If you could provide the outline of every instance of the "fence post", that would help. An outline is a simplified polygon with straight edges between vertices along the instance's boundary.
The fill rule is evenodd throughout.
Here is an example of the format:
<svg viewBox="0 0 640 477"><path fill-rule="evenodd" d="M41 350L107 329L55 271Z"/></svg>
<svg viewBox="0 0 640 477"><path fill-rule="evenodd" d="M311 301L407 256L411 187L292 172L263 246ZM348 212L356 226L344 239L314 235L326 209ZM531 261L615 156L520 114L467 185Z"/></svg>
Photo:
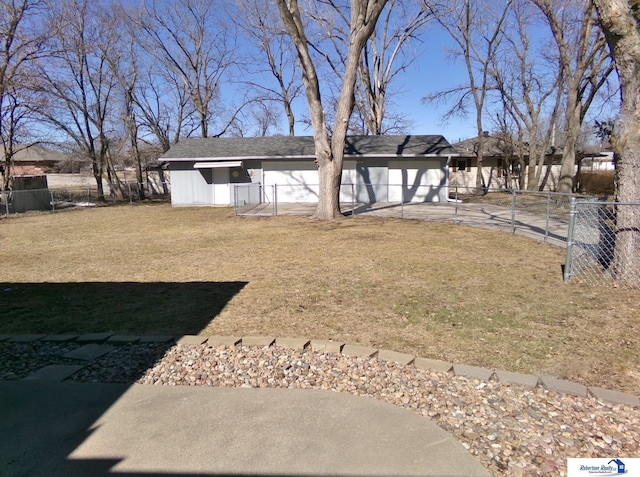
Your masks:
<svg viewBox="0 0 640 477"><path fill-rule="evenodd" d="M404 219L404 186L402 186L401 189L401 219Z"/></svg>
<svg viewBox="0 0 640 477"><path fill-rule="evenodd" d="M573 197L570 204L569 221L566 250L566 257L563 276L563 279L565 283L569 281L571 276L572 262L573 242L575 226L576 208L576 199L577 198Z"/></svg>
<svg viewBox="0 0 640 477"><path fill-rule="evenodd" d="M352 205L352 211L351 216L355 215L355 185L352 181L351 186Z"/></svg>
<svg viewBox="0 0 640 477"><path fill-rule="evenodd" d="M51 199L51 210L54 211L55 211L55 207L54 192L51 190L49 190Z"/></svg>
<svg viewBox="0 0 640 477"><path fill-rule="evenodd" d="M545 233L544 244L548 243L549 228L550 218L551 195L551 193L547 193L547 201L546 216Z"/></svg>
<svg viewBox="0 0 640 477"><path fill-rule="evenodd" d="M5 214L8 218L9 212L9 200L8 195L6 190L2 190L2 197L5 204Z"/></svg>
<svg viewBox="0 0 640 477"><path fill-rule="evenodd" d="M234 196L234 215L237 216L238 216L238 186L237 184L233 186Z"/></svg>
<svg viewBox="0 0 640 477"><path fill-rule="evenodd" d="M458 219L458 186L455 186L455 196L454 194L455 205L454 224L458 224L460 223Z"/></svg>
<svg viewBox="0 0 640 477"><path fill-rule="evenodd" d="M512 192L512 207L511 228L511 232L514 236L515 234L515 223L516 215L517 195L517 191L514 189Z"/></svg>
<svg viewBox="0 0 640 477"><path fill-rule="evenodd" d="M278 199L277 196L277 185L275 184L271 187L273 187L273 197L274 199L273 204L274 202L273 211L273 215L277 216L278 215L277 210Z"/></svg>

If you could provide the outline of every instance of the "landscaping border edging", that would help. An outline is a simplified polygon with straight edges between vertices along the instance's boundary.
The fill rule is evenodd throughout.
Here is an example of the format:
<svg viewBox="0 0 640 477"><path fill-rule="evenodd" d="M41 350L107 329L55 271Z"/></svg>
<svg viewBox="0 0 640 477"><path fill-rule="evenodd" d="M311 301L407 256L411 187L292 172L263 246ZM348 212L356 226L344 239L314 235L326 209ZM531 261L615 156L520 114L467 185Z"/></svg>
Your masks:
<svg viewBox="0 0 640 477"><path fill-rule="evenodd" d="M303 350L307 349L319 352L340 354L359 357L364 359L375 358L417 368L450 373L456 376L462 376L487 381L493 378L501 382L531 387L541 386L550 391L586 397L591 396L599 400L612 403L640 407L640 397L630 394L577 383L548 376L536 376L501 370L466 365L419 357L409 354L358 345L353 345L331 340L314 340L303 338L281 338L254 336L241 337L224 336L186 335L181 336L157 335L144 336L124 335L106 332L81 335L74 334L56 335L0 335L0 342L26 343L43 342L74 342L89 345L101 344L119 346L129 344L170 343L189 345L201 345L208 343L214 346L276 347ZM59 367L53 367L51 379L61 376ZM41 376L47 376L43 369L36 371Z"/></svg>

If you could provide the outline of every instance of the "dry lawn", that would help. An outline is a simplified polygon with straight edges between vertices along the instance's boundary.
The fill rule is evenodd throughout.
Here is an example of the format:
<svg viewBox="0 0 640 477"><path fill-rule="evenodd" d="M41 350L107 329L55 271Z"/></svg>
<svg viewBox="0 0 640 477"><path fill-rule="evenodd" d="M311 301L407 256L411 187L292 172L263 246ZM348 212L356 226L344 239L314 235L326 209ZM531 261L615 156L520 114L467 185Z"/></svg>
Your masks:
<svg viewBox="0 0 640 477"><path fill-rule="evenodd" d="M238 218L228 209L202 208L174 208L165 204L126 206L25 215L0 219L0 262L3 266L0 287L0 333L61 333L106 331L153 334L261 335L329 339L389 349L447 361L536 374L547 374L591 385L640 393L640 307L638 291L562 284L561 270L565 251L522 237L456 225L358 216L330 224L302 217Z"/></svg>

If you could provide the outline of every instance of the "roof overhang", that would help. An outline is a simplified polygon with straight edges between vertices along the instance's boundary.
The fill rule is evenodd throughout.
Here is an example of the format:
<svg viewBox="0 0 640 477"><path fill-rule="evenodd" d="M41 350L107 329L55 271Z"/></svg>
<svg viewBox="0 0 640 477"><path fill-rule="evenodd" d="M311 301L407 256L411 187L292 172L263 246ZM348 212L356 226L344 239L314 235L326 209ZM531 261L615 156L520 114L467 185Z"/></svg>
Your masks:
<svg viewBox="0 0 640 477"><path fill-rule="evenodd" d="M242 161L217 161L215 162L197 162L192 166L196 169L206 169L223 168L227 168L242 167Z"/></svg>

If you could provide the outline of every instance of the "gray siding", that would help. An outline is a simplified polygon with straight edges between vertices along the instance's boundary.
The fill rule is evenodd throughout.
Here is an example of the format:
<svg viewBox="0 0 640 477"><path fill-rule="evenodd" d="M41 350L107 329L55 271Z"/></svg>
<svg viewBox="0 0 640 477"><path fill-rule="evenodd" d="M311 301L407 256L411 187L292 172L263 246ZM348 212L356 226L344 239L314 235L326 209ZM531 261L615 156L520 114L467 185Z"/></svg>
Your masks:
<svg viewBox="0 0 640 477"><path fill-rule="evenodd" d="M194 162L187 162L185 163L172 163L170 171L171 191L171 199L172 205L180 206L185 205L213 205L213 178L212 169L203 169L197 170L193 168Z"/></svg>

